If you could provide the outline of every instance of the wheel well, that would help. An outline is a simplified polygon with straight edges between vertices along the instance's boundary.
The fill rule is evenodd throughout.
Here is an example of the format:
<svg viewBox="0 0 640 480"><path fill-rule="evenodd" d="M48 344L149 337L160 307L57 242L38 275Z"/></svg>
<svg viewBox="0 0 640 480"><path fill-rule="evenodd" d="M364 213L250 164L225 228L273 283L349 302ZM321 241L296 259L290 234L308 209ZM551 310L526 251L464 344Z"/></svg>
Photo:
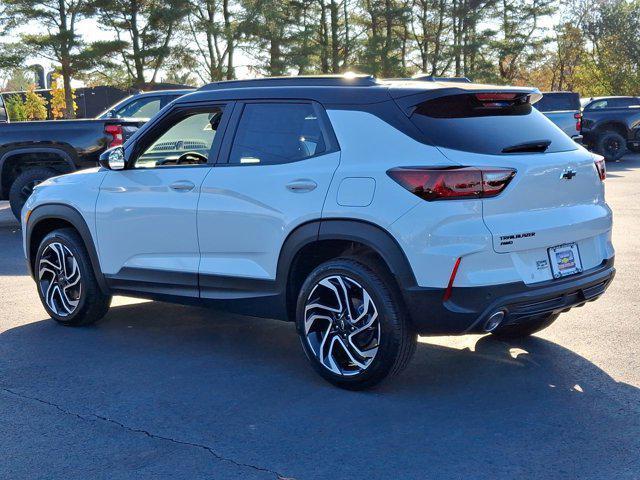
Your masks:
<svg viewBox="0 0 640 480"><path fill-rule="evenodd" d="M60 173L69 173L74 169L61 154L54 152L30 152L28 153L17 153L7 158L2 165L1 180L2 178L2 197L6 198L13 182L20 174L29 169L37 167L53 168Z"/></svg>
<svg viewBox="0 0 640 480"><path fill-rule="evenodd" d="M294 320L298 294L302 285L310 273L319 265L329 260L340 257L356 257L378 272L394 282L393 285L397 288L397 284L386 261L376 250L365 244L356 241L344 240L319 240L306 245L297 252L290 266L287 282L286 293L286 305L288 318Z"/></svg>
<svg viewBox="0 0 640 480"><path fill-rule="evenodd" d="M627 129L625 125L618 123L612 122L603 124L598 127L598 136L608 131L614 131L622 135L626 140L627 136Z"/></svg>
<svg viewBox="0 0 640 480"><path fill-rule="evenodd" d="M57 218L45 218L38 222L32 229L29 241L30 242L28 246L30 255L29 256L31 263L32 271L35 271L35 258L41 242L46 235L55 230L63 228L70 228L77 231L74 225L68 221Z"/></svg>

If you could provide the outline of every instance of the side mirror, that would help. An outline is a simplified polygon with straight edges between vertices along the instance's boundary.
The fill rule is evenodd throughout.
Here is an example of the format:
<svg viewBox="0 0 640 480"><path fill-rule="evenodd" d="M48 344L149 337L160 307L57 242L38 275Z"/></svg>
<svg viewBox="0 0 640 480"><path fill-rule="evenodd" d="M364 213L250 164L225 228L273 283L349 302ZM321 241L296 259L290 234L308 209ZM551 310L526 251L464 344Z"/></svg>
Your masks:
<svg viewBox="0 0 640 480"><path fill-rule="evenodd" d="M122 146L117 146L107 150L100 155L99 159L99 163L101 166L110 170L123 170L125 167L125 159L124 150Z"/></svg>
<svg viewBox="0 0 640 480"><path fill-rule="evenodd" d="M115 109L112 109L108 111L106 116L108 117L106 118L116 118L117 116Z"/></svg>

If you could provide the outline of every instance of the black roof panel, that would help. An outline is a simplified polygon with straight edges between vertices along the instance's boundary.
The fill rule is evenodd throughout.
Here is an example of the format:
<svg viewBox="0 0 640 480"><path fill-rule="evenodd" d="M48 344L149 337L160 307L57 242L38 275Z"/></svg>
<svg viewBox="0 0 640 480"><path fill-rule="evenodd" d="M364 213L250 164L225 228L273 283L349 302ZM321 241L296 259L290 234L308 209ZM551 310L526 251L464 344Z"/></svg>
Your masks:
<svg viewBox="0 0 640 480"><path fill-rule="evenodd" d="M176 102L183 103L195 101L262 100L272 99L313 100L325 105L361 105L377 103L410 96L426 95L459 94L467 92L498 91L517 91L525 93L539 93L537 89L529 87L510 87L446 81L423 81L414 79L378 80L371 76L361 75L353 76L334 75L330 76L272 77L266 78L217 82L202 87L196 92L179 98Z"/></svg>

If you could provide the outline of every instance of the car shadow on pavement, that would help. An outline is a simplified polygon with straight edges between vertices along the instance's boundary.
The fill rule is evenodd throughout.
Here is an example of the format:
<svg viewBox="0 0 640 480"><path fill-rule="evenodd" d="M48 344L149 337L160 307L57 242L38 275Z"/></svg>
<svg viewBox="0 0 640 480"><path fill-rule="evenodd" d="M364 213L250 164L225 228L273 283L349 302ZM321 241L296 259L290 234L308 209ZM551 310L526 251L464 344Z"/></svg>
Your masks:
<svg viewBox="0 0 640 480"><path fill-rule="evenodd" d="M199 308L148 302L114 307L100 324L84 328L65 328L48 319L8 330L0 335L0 388L27 399L37 399L70 415L110 419L131 429L131 435L145 434L205 445L238 463L257 465L296 478L425 478L431 474L439 478L632 478L640 469L640 389L615 380L586 359L561 346L538 337L511 343L475 336L434 344L423 338L409 367L401 376L369 392L342 391L322 381L306 363L293 324L231 315ZM90 454L68 460L80 468L92 462ZM42 456L60 454L54 444ZM109 448L109 442L100 439L101 448ZM5 441L23 441L19 435ZM129 456L144 455L132 449Z"/></svg>
<svg viewBox="0 0 640 480"><path fill-rule="evenodd" d="M640 168L640 154L633 153L624 156L623 158L617 161L606 161L607 176L613 178L621 177L624 176L624 173L631 170L635 170Z"/></svg>

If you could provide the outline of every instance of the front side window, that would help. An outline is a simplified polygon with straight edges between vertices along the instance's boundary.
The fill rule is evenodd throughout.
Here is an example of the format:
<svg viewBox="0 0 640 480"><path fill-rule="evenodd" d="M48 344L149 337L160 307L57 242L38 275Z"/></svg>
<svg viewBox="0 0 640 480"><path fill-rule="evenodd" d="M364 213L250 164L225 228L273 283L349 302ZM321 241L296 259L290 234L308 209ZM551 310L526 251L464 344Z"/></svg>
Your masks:
<svg viewBox="0 0 640 480"><path fill-rule="evenodd" d="M241 118L238 125L231 152L229 162L233 164L276 164L294 162L315 156L325 152L326 148L320 122L312 105L305 103L258 103L245 105Z"/></svg>
<svg viewBox="0 0 640 480"><path fill-rule="evenodd" d="M638 99L634 98L609 98L611 99L606 99L595 101L587 106L586 110L596 110L612 108L627 108L639 105Z"/></svg>
<svg viewBox="0 0 640 480"><path fill-rule="evenodd" d="M182 116L173 123L149 146L143 152L137 159L135 163L135 168L150 168L170 166L178 166L199 165L208 163L211 150L224 110L220 107L216 107L205 112L199 111Z"/></svg>

